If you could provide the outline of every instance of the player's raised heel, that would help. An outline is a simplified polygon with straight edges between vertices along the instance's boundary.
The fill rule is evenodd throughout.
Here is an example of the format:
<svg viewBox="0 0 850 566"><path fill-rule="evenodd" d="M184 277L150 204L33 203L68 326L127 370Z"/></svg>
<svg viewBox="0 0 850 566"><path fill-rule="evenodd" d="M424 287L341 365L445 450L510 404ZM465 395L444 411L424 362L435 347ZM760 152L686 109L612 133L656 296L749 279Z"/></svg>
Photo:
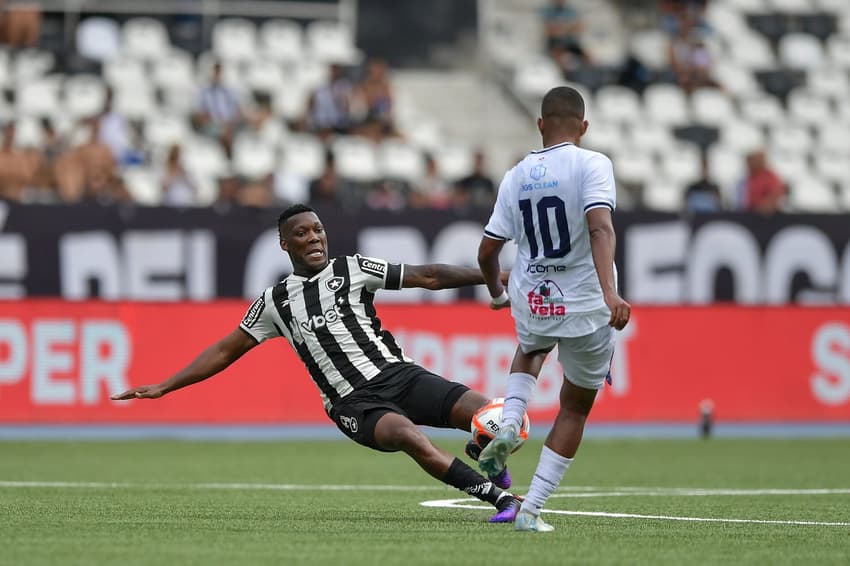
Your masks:
<svg viewBox="0 0 850 566"><path fill-rule="evenodd" d="M508 426L502 428L496 435L492 441L482 450L478 460L479 468L489 476L496 476L504 471L507 459L510 454L518 444L519 440L519 435L517 429L512 426Z"/></svg>
<svg viewBox="0 0 850 566"><path fill-rule="evenodd" d="M507 499L505 504L498 505L498 512L489 519L489 523L509 523L513 522L521 506L521 502L519 498L511 495L505 495Z"/></svg>
<svg viewBox="0 0 850 566"><path fill-rule="evenodd" d="M516 516L514 523L514 530L528 532L551 532L555 530L553 526L543 521L540 516L536 516L526 511L519 511Z"/></svg>

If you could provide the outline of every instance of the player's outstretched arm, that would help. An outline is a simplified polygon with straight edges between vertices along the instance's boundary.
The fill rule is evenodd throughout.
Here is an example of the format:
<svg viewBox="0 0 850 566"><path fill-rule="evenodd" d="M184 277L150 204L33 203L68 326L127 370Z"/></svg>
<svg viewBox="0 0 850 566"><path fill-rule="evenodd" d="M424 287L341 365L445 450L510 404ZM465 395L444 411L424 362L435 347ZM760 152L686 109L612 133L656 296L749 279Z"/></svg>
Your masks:
<svg viewBox="0 0 850 566"><path fill-rule="evenodd" d="M484 284L484 277L479 269L443 264L411 265L405 263L402 285L405 289L413 287L437 290ZM506 283L510 272L504 272L500 275Z"/></svg>
<svg viewBox="0 0 850 566"><path fill-rule="evenodd" d="M504 245L505 241L484 236L479 246L478 259L479 266L491 297L490 307L495 310L502 308L509 307L510 303L504 287L504 282L500 276L501 272L500 270L499 255Z"/></svg>
<svg viewBox="0 0 850 566"><path fill-rule="evenodd" d="M589 209L586 215L588 223L592 256L605 301L611 312L610 326L620 330L628 323L630 316L630 305L620 297L617 291L614 270L614 262L616 242L616 235L614 229L610 210L603 207Z"/></svg>
<svg viewBox="0 0 850 566"><path fill-rule="evenodd" d="M138 398L158 398L170 392L204 380L214 375L228 367L246 352L258 343L245 332L238 328L231 333L207 348L187 366L166 380L158 384L140 386L109 397L113 400L124 400Z"/></svg>

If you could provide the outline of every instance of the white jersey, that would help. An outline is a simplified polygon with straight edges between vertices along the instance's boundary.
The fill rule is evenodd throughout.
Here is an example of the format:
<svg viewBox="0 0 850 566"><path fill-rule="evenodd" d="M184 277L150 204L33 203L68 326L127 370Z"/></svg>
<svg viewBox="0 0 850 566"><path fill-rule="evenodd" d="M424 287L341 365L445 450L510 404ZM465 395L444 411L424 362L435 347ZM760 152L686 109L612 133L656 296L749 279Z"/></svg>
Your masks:
<svg viewBox="0 0 850 566"><path fill-rule="evenodd" d="M509 288L513 315L518 324L533 334L568 337L586 335L607 324L610 313L605 304L592 257L586 212L595 207L606 207L613 211L617 202L612 163L606 155L580 148L568 142L532 152L506 174L500 186L494 211L485 229L486 237L504 240L515 240L518 246L517 257L510 277Z"/></svg>

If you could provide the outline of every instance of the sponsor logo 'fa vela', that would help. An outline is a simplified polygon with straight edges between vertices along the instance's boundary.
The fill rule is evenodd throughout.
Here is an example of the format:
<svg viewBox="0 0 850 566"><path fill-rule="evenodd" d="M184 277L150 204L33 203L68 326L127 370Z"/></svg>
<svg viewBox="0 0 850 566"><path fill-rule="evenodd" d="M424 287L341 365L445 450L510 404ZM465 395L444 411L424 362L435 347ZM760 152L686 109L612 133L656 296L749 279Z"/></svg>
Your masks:
<svg viewBox="0 0 850 566"><path fill-rule="evenodd" d="M552 280L546 279L527 294L528 304L532 315L537 317L566 316L566 306L564 303L563 293L559 286Z"/></svg>

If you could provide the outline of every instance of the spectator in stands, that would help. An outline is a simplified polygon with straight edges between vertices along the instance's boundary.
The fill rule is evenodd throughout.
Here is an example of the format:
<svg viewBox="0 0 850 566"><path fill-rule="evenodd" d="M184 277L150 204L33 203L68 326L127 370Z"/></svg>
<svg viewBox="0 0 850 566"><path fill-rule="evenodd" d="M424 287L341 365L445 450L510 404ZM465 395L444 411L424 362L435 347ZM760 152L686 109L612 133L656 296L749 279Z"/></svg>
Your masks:
<svg viewBox="0 0 850 566"><path fill-rule="evenodd" d="M354 87L345 70L341 65L333 64L330 68L330 78L326 84L318 88L310 97L307 114L307 123L309 128L322 138L326 139L333 134L349 134L352 126L351 113L352 98L354 94Z"/></svg>
<svg viewBox="0 0 850 566"><path fill-rule="evenodd" d="M51 120L47 118L42 118L41 123L44 134L44 139L40 152L34 185L31 192L26 198L27 202L52 203L58 201L56 173L56 165L59 159L68 149L67 141L55 128Z"/></svg>
<svg viewBox="0 0 850 566"><path fill-rule="evenodd" d="M7 7L5 1L0 0L0 42L16 47L35 47L40 39L42 15L39 3L35 2L16 2L12 5Z"/></svg>
<svg viewBox="0 0 850 566"><path fill-rule="evenodd" d="M374 58L367 61L365 76L357 86L357 95L362 99L365 115L363 125L369 130L363 134L377 141L396 132L393 119L393 95L387 72L387 64L383 59Z"/></svg>
<svg viewBox="0 0 850 566"><path fill-rule="evenodd" d="M546 44L549 54L559 65L565 73L574 70L582 64L590 62L579 39L584 27L578 12L567 0L550 0L550 3L540 11L546 37Z"/></svg>
<svg viewBox="0 0 850 566"><path fill-rule="evenodd" d="M122 165L130 165L142 163L144 159L140 152L135 148L135 136L132 128L125 116L113 109L114 96L112 89L107 89L103 110L98 119L99 141L108 146L116 162Z"/></svg>
<svg viewBox="0 0 850 566"><path fill-rule="evenodd" d="M349 183L339 177L335 164L335 158L332 151L326 151L325 167L320 177L312 181L309 189L311 205L340 207L347 210L357 209L361 204L356 189Z"/></svg>
<svg viewBox="0 0 850 566"><path fill-rule="evenodd" d="M222 63L217 61L213 64L210 82L200 90L198 98L196 111L193 117L193 122L196 128L205 135L218 139L229 154L233 138L236 132L242 125L245 118L238 94L235 90L224 84L222 77Z"/></svg>
<svg viewBox="0 0 850 566"><path fill-rule="evenodd" d="M436 161L432 155L426 153L425 158L425 174L419 183L413 186L408 198L409 205L415 208L432 208L444 209L452 207L452 191L449 183L443 178L438 169Z"/></svg>
<svg viewBox="0 0 850 566"><path fill-rule="evenodd" d="M244 206L263 208L269 207L276 204L272 187L274 177L270 174L261 179L252 180L244 184L237 193L237 203Z"/></svg>
<svg viewBox="0 0 850 566"><path fill-rule="evenodd" d="M479 148L474 155L474 167L471 174L459 180L454 186L454 208L461 209L472 207L478 207L490 209L494 205L497 188L491 177L486 172L486 161L485 154Z"/></svg>
<svg viewBox="0 0 850 566"><path fill-rule="evenodd" d="M170 206L183 207L195 205L197 198L197 188L181 163L181 147L174 143L169 151L161 183L162 191L162 204Z"/></svg>
<svg viewBox="0 0 850 566"><path fill-rule="evenodd" d="M743 209L766 214L771 214L781 211L787 192L787 186L768 165L766 155L762 149L746 155L747 173L740 183L738 189L739 200Z"/></svg>
<svg viewBox="0 0 850 566"><path fill-rule="evenodd" d="M406 199L404 195L404 188L402 184L392 181L384 180L376 183L372 186L368 188L365 201L367 208L374 210L400 211L406 207Z"/></svg>
<svg viewBox="0 0 850 566"><path fill-rule="evenodd" d="M691 20L685 20L680 26L678 35L671 40L669 47L669 61L671 69L679 86L684 90L689 93L700 87L716 86L710 75L711 67L711 55L700 33L696 28Z"/></svg>
<svg viewBox="0 0 850 566"><path fill-rule="evenodd" d="M56 171L60 194L65 201L91 200L105 204L132 200L129 193L121 180L116 161L109 146L100 141L99 119L93 118L88 121L90 136L87 142L65 153L57 162Z"/></svg>
<svg viewBox="0 0 850 566"><path fill-rule="evenodd" d="M3 140L0 149L0 199L6 199L14 201L20 201L24 199L26 190L31 186L39 166L39 155L34 152L27 152L15 146L16 127L14 122L8 122L3 128Z"/></svg>
<svg viewBox="0 0 850 566"><path fill-rule="evenodd" d="M702 158L701 178L688 186L685 193L684 203L685 211L689 213L713 213L720 212L722 208L721 194L718 185L710 180L707 159L704 154Z"/></svg>

